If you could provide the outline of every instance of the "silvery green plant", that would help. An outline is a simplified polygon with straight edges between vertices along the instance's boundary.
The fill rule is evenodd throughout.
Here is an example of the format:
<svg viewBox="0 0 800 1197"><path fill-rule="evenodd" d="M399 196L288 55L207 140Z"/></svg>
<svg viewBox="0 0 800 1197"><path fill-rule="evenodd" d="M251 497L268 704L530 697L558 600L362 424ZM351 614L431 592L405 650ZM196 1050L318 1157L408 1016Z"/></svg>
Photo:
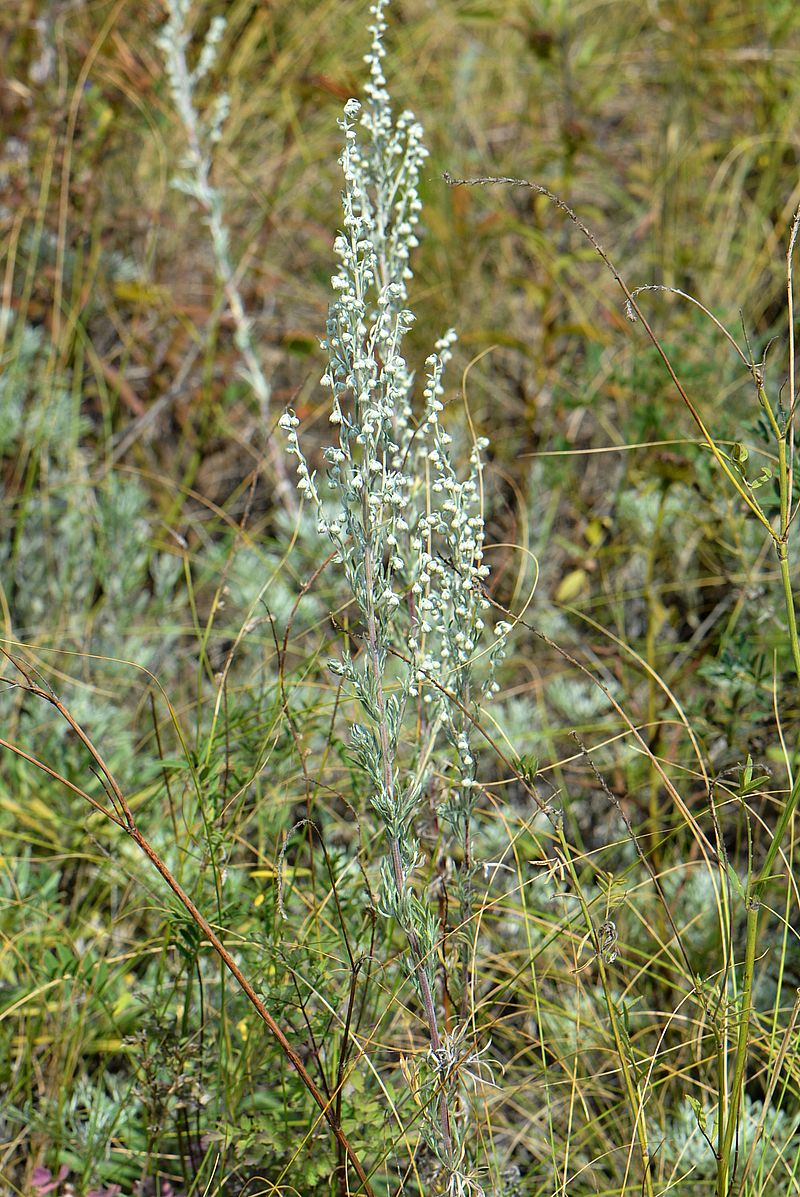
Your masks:
<svg viewBox="0 0 800 1197"><path fill-rule="evenodd" d="M133 662L168 679L175 660L175 635L169 630L181 565L180 557L154 548L146 493L138 481L120 473L98 474L90 468L91 423L81 414L71 373L52 370L51 347L43 331L0 308L0 320L10 332L9 348L0 357L0 410L4 416L0 438L0 551L5 635L13 641L29 641L90 658ZM116 693L103 686L78 685L70 699L70 708L98 734L114 738L110 758L121 771L134 761L136 733L120 729L119 693L134 692L142 677L125 664L116 675ZM41 743L44 736L64 768L77 764L69 754L69 739L63 726L46 724L20 704L18 691L7 685L0 692L0 715L6 722L17 717L29 724Z"/></svg>
<svg viewBox="0 0 800 1197"><path fill-rule="evenodd" d="M401 348L415 317L405 305L421 205L417 186L426 156L421 127L409 111L394 119L383 72L386 0L369 9L374 18L365 105L349 99L342 118L343 226L333 245L339 262L323 346L329 360L321 383L332 391L330 422L338 431L338 442L325 448L327 486L323 487L298 441L299 418L289 409L280 420L296 460L299 492L316 512L318 532L331 541L361 616L363 653L330 662L331 669L344 677L360 706L363 718L351 727L351 751L371 783L371 806L384 827L386 851L381 863L381 911L401 926L409 944L410 973L424 1012L430 1046L425 1062L409 1075L423 1112L422 1135L439 1162L446 1193L484 1193L468 1145L472 1093L492 1076L475 1039L469 1011L469 984L464 984L461 1021L451 1032L441 1029L435 996L437 967L442 929L418 882L422 855L414 824L434 768L449 775L449 795L438 812L460 845L462 921L467 918L472 870L471 826L478 792L474 727L481 698L497 691L493 670L510 627L503 622L487 647L484 546L481 451L489 442L475 439L464 478L453 465L451 436L442 425L444 373L456 335L448 330L427 359L422 413L415 415L413 376ZM414 720L416 748L411 751L402 729ZM487 665L478 680L478 659Z"/></svg>
<svg viewBox="0 0 800 1197"><path fill-rule="evenodd" d="M189 64L188 53L192 39L191 0L166 0L167 18L156 40L163 57L172 101L184 131L186 147L178 172L172 180L173 187L193 198L202 211L209 233L217 274L234 326L234 342L242 361L241 376L251 388L263 419L267 415L271 398L271 388L255 345L252 328L231 257L230 236L226 220L223 193L212 181L214 152L222 137L231 104L227 92L220 90L205 113L198 106L197 94L217 62L219 47L227 28L226 16L218 15L212 18L192 69ZM296 510L296 500L282 468L282 460L269 441L270 453L276 472L276 488L284 504L293 514Z"/></svg>
<svg viewBox="0 0 800 1197"><path fill-rule="evenodd" d="M745 1094L740 1125L740 1152L744 1176L741 1180L739 1191L759 1193L759 1197L779 1197L788 1192L797 1191L795 1178L800 1161L800 1118ZM683 1102L671 1111L663 1124L654 1123L652 1130L653 1140L659 1142L663 1163L671 1169L673 1176L682 1176L696 1183L705 1180L711 1184L717 1169L713 1146L717 1136L718 1107L685 1094ZM744 1183L749 1176L750 1186Z"/></svg>

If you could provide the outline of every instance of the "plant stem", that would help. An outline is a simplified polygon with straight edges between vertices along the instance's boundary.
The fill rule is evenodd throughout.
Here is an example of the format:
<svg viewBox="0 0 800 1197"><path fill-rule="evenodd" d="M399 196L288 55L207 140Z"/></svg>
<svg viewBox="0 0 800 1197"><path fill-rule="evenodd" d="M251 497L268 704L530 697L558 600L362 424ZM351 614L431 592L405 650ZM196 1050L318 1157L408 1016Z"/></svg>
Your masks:
<svg viewBox="0 0 800 1197"><path fill-rule="evenodd" d="M717 1197L727 1197L731 1193L730 1160L734 1139L739 1122L745 1076L752 1011L752 995L759 916L762 897L786 832L800 801L800 776L793 783L787 800L775 826L765 857L757 876L749 881L746 893L747 918L743 982L731 1096L718 1167ZM761 387L758 396L778 436L781 531L776 540L776 550L779 563L788 633L795 675L800 683L800 645L788 553L789 513L789 466L787 460L786 432L779 428L767 398Z"/></svg>
<svg viewBox="0 0 800 1197"><path fill-rule="evenodd" d="M790 573L788 557L788 545L785 540L781 540L778 545L778 553L789 635L794 667L798 680L800 680L800 641L798 637L798 631Z"/></svg>
<svg viewBox="0 0 800 1197"><path fill-rule="evenodd" d="M626 1095L634 1121L634 1136L638 1143L643 1172L642 1191L649 1197L655 1197L644 1110L644 1099L637 1080L632 1074L632 1068L618 1023L619 1016L610 992L605 965L589 907L584 896L562 825L558 824L559 847L567 868L574 892L579 901L586 925L589 931L598 964L601 985L612 1030L616 1050L620 1063Z"/></svg>
<svg viewBox="0 0 800 1197"><path fill-rule="evenodd" d="M378 725L384 786L388 798L393 801L395 792L393 762L385 711L385 705L373 587L374 581L372 554L369 537L370 526L368 506L365 498L362 509L366 545L364 555L367 629L366 642L375 685L376 701L379 716ZM412 925L405 928L412 955L429 1032L431 1048L437 1053L441 1045L435 1006L418 937ZM399 896L406 890L407 882L399 842L396 836L389 836L389 848L393 879ZM443 1146L448 1159L452 1159L452 1139L449 1108L446 1092L442 1091L440 1099L440 1114Z"/></svg>
<svg viewBox="0 0 800 1197"><path fill-rule="evenodd" d="M729 1186L730 1160L734 1137L738 1126L747 1053L751 1012L753 980L758 923L760 904L754 892L748 889L747 902L747 920L743 986L741 998L741 1008L732 1086L732 1094L718 1164L718 1181L717 1188L719 1197L726 1197L731 1191Z"/></svg>

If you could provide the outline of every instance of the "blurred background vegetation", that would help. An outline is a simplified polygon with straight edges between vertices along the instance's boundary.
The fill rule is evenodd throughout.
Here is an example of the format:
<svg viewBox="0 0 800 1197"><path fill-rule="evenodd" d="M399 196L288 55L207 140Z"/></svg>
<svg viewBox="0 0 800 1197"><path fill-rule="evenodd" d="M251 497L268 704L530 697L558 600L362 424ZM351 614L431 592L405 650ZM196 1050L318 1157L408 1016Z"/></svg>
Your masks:
<svg viewBox="0 0 800 1197"><path fill-rule="evenodd" d="M292 403L313 441L327 435L321 351L340 208L338 115L363 84L367 0L198 0L197 30L226 15L219 60L201 101L227 89L232 110L215 157L214 182L224 195L235 263L274 398L266 422L244 383L204 224L191 200L169 186L184 146L154 41L164 13L156 1L10 0L0 8L0 612L5 646L30 660L86 726L123 783L143 829L282 1015L315 1069L337 1071L341 1009L358 992L358 1029L386 1085L354 1070L342 1117L386 1191L425 1192L424 1159L411 1166L414 1119L398 1053L423 1042L358 861L370 863L374 830L352 815L364 802L344 744L337 692L323 666L346 618L341 582L327 569L296 602L323 559L313 531L281 510L265 450L284 405ZM613 280L588 243L548 200L515 186L447 187L441 175L526 177L560 194L590 226L630 286L665 285L694 294L760 359L776 394L786 373L785 258L787 231L799 200L800 12L792 0L393 0L387 74L396 106L415 110L430 148L410 338L420 366L434 339L452 324L460 335L448 396L454 430L462 426L461 376L473 424L488 437L487 505L494 597L518 613L539 578L525 618L582 660L621 703L711 834L706 770L735 792L748 753L765 779L783 768L775 694L784 730L796 726L798 697L781 682L789 666L775 569L759 527L736 509L641 327L629 323ZM339 1191L334 1148L312 1121L305 1093L135 848L77 798L9 751L0 759L0 1186L9 1193L39 1192L63 1170L78 1192L169 1194ZM653 947L657 905L619 816L569 733L575 729L650 848L696 961L721 957L718 903L694 839L602 690L520 627L495 716L516 757L557 794L592 887L606 893L620 933L619 1002L629 1013L633 1059L659 1062L649 1109L660 1191L712 1192L710 1157L683 1094L713 1106L702 1020L669 1021L682 965ZM522 788L487 759L481 858L513 866L488 877L479 1007L505 1075L485 1122L494 1193L631 1193L622 1097L579 931L543 887L534 816ZM750 380L713 323L680 297L655 292L639 297L689 393L721 439L747 446L754 477L770 458ZM777 1156L759 1144L744 1193L798 1192L800 1069L795 1053L777 1092L756 1078L746 1095L753 1126L768 1116ZM3 737L102 798L80 744L9 682L1 696ZM759 1065L775 1061L800 973L796 897L788 891L757 983L772 1020L758 1027ZM726 793L724 838L736 867L747 868L748 816ZM748 796L755 825L771 819L770 783ZM350 954L378 961L354 975Z"/></svg>

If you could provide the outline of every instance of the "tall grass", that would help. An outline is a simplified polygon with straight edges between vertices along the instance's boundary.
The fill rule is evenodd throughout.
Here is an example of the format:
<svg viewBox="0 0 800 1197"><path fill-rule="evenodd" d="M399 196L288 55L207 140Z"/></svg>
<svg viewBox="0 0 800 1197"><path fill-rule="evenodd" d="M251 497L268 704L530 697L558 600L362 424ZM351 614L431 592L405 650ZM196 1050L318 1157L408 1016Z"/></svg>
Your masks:
<svg viewBox="0 0 800 1197"><path fill-rule="evenodd" d="M792 147L799 23L793 7L687 6L402 6L325 5L170 4L164 10L66 9L52 28L31 11L1 23L13 85L1 95L11 138L3 158L2 475L4 671L1 824L0 1175L10 1193L103 1194L665 1194L777 1197L800 1190L800 924L795 869L798 643L793 592L795 367L793 265L799 196ZM288 438L300 489L286 486L281 441ZM443 170L480 177L481 187L447 187ZM419 126L390 92L426 114L428 159Z"/></svg>

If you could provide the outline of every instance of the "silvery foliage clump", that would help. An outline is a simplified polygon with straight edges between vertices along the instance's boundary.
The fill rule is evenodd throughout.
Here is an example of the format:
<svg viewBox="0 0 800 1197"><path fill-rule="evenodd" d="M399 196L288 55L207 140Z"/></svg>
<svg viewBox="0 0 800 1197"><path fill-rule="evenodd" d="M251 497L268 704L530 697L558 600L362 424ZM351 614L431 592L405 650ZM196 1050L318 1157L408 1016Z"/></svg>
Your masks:
<svg viewBox="0 0 800 1197"><path fill-rule="evenodd" d="M217 94L206 113L201 113L195 97L217 61L219 47L228 24L224 16L216 16L211 21L194 67L190 68L187 55L192 39L191 0L166 0L167 18L156 40L163 57L172 100L186 136L186 150L180 162L180 171L172 181L174 187L193 198L201 208L209 231L217 272L234 324L234 341L243 363L241 374L256 395L262 415L266 413L271 398L271 388L255 348L251 325L231 262L230 239L225 217L223 195L211 180L214 150L221 138L230 107L229 96L224 91Z"/></svg>
<svg viewBox="0 0 800 1197"><path fill-rule="evenodd" d="M363 653L329 663L348 683L364 715L351 729L351 751L371 782L371 803L385 830L387 849L382 865L381 910L400 924L410 942L409 969L426 1015L430 1040L427 1078L418 1074L413 1087L431 1092L423 1134L449 1173L449 1192L483 1192L466 1167L465 1093L487 1074L482 1054L467 1034L467 1020L449 1036L439 1032L433 998L440 937L439 919L412 880L422 857L413 826L433 769L450 774L449 794L439 813L458 842L467 873L471 868L471 823L478 794L475 720L481 699L498 691L493 668L502 654L509 624L497 624L495 636L487 635L485 579L481 452L489 442L479 437L472 446L467 474L461 477L452 459L452 438L442 425L444 373L457 334L446 331L427 360L422 413L413 410L414 378L401 349L415 316L405 306L421 206L417 185L427 152L422 144L422 128L409 111L394 120L382 68L385 0L370 8L374 18L365 105L349 99L342 119L343 227L333 246L340 265L331 282L337 297L330 307L323 346L329 360L321 383L332 391L330 422L338 432L338 443L325 448L326 486L310 466L298 439L299 418L289 409L279 421L297 460L298 490L316 512L318 532L331 541L363 622ZM402 735L406 719L420 729L413 753ZM442 741L449 746L450 765L442 764Z"/></svg>
<svg viewBox="0 0 800 1197"><path fill-rule="evenodd" d="M800 1118L774 1105L764 1112L764 1103L745 1094L739 1123L740 1169L753 1153L749 1168L753 1189L764 1197L782 1197L787 1191L788 1177L795 1175L800 1159ZM713 1149L718 1133L718 1107L687 1098L671 1112L665 1123L652 1123L650 1128L654 1140L659 1142L662 1162L672 1170L673 1175L683 1176L688 1180L711 1179L716 1175L717 1165Z"/></svg>
<svg viewBox="0 0 800 1197"><path fill-rule="evenodd" d="M0 321L10 331L9 345L0 358L0 408L4 415L0 437L0 464L4 478L14 478L20 467L35 481L29 490L21 476L8 489L0 486L0 566L9 631L14 638L111 661L120 658L156 673L171 668L175 657L175 636L170 630L176 584L182 572L180 557L153 548L147 493L136 479L113 472L97 477L85 439L91 432L91 422L82 414L72 375L52 369L52 349L42 331L0 308ZM110 760L122 770L133 762L135 737L120 730L119 705L121 689L111 694L106 686L81 686L70 697L70 711L99 737L108 733L115 743ZM70 741L67 725L60 722L42 728L40 719L32 713L37 735L47 734L60 744ZM142 676L126 665L118 669L118 686L139 685ZM13 689L5 688L0 699L3 717L17 700Z"/></svg>

